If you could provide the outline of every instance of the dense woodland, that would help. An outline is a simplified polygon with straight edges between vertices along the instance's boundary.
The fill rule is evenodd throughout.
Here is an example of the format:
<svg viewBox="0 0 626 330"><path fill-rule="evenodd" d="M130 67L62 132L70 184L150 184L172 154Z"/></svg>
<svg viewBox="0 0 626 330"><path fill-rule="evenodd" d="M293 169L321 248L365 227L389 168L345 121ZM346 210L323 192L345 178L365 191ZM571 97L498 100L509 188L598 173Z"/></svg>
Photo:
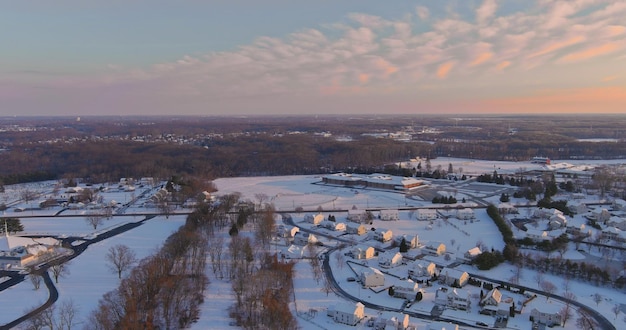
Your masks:
<svg viewBox="0 0 626 330"><path fill-rule="evenodd" d="M434 158L444 156L497 160L527 160L535 156L545 156L555 159L626 158L626 116L542 117L431 117L427 116L391 117L294 117L290 118L268 117L241 118L213 117L155 117L151 118L87 117L78 121L74 118L4 118L0 123L0 179L4 184L71 177L80 177L96 182L115 180L121 177L150 176L164 178L174 174L209 178L238 176L304 174L344 171L370 172L384 170L384 165L414 157ZM385 136L400 131L411 136L411 141L399 141ZM580 141L580 139L610 139L603 142ZM339 136L349 136L351 141L339 140ZM322 132L332 134L325 137Z"/></svg>

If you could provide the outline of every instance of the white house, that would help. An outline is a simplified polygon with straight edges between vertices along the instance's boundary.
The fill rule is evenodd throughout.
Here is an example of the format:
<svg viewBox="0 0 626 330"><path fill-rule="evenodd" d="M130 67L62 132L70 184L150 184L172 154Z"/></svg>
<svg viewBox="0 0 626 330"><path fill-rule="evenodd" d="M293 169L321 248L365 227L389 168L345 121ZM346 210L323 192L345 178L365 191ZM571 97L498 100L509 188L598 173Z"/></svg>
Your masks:
<svg viewBox="0 0 626 330"><path fill-rule="evenodd" d="M380 220L388 221L392 221L399 220L399 213L397 209L384 209L379 211L379 216Z"/></svg>
<svg viewBox="0 0 626 330"><path fill-rule="evenodd" d="M626 218L624 218L617 216L613 216L609 219L608 224L608 226L614 227L624 231L626 230Z"/></svg>
<svg viewBox="0 0 626 330"><path fill-rule="evenodd" d="M318 225L321 227L334 231L346 231L346 227L345 223L329 221L328 220L324 220Z"/></svg>
<svg viewBox="0 0 626 330"><path fill-rule="evenodd" d="M361 244L358 245L354 247L353 247L350 253L353 258L358 259L368 259L373 258L375 254L375 250L373 247Z"/></svg>
<svg viewBox="0 0 626 330"><path fill-rule="evenodd" d="M324 222L324 215L320 213L319 214L313 215L307 214L304 219L305 221L314 225L319 225L323 220Z"/></svg>
<svg viewBox="0 0 626 330"><path fill-rule="evenodd" d="M457 324L442 322L432 322L427 326L427 330L459 330L459 326Z"/></svg>
<svg viewBox="0 0 626 330"><path fill-rule="evenodd" d="M360 223L364 222L367 218L367 213L365 210L353 209L349 209L348 212L347 218L348 220L353 222Z"/></svg>
<svg viewBox="0 0 626 330"><path fill-rule="evenodd" d="M356 325L363 319L364 315L364 305L358 301L357 303L353 305L348 303L341 304L333 307L330 307L327 312L327 315L332 317L335 322L345 324L352 326Z"/></svg>
<svg viewBox="0 0 626 330"><path fill-rule="evenodd" d="M413 281L409 279L404 281L398 281L394 286L393 284L393 289L394 297L409 300L414 300L419 289L418 284Z"/></svg>
<svg viewBox="0 0 626 330"><path fill-rule="evenodd" d="M496 288L494 288L488 292L481 300L478 305L482 306L489 305L496 306L500 303L502 298L502 293Z"/></svg>
<svg viewBox="0 0 626 330"><path fill-rule="evenodd" d="M399 266L402 264L402 254L399 252L386 251L386 252L379 254L379 266L383 268L391 268Z"/></svg>
<svg viewBox="0 0 626 330"><path fill-rule="evenodd" d="M614 210L619 211L626 211L626 200L620 199L615 199L613 202L612 207Z"/></svg>
<svg viewBox="0 0 626 330"><path fill-rule="evenodd" d="M365 288L383 286L385 281L384 276L378 269L370 267L366 270L362 271L360 275L360 279L361 285Z"/></svg>
<svg viewBox="0 0 626 330"><path fill-rule="evenodd" d="M563 214L561 213L555 213L550 217L549 221L549 225L551 229L556 229L565 227L567 224L567 220Z"/></svg>
<svg viewBox="0 0 626 330"><path fill-rule="evenodd" d="M409 315L405 314L397 314L389 312L381 312L374 321L373 326L374 330L386 330L390 329L397 330L404 330L409 329L409 325L410 321Z"/></svg>
<svg viewBox="0 0 626 330"><path fill-rule="evenodd" d="M574 225L569 225L566 229L566 233L576 236L582 236L586 237L591 236L591 230L586 228L586 224L582 224L578 226Z"/></svg>
<svg viewBox="0 0 626 330"><path fill-rule="evenodd" d="M449 290L443 288L436 291L435 298L435 304L441 305L455 309L469 310L471 303L469 291L457 289Z"/></svg>
<svg viewBox="0 0 626 330"><path fill-rule="evenodd" d="M470 249L464 253L464 259L469 261L473 260L479 255L483 252L481 250L479 247L475 247Z"/></svg>
<svg viewBox="0 0 626 330"><path fill-rule="evenodd" d="M468 282L469 278L469 274L466 272L451 268L444 267L440 272L439 276L439 280L447 285L457 287L463 287Z"/></svg>
<svg viewBox="0 0 626 330"><path fill-rule="evenodd" d="M409 276L413 278L426 277L433 277L436 273L436 265L432 262L421 259L414 262L408 272Z"/></svg>
<svg viewBox="0 0 626 330"><path fill-rule="evenodd" d="M391 240L393 236L393 234L391 230L389 230L381 228L376 228L376 229L373 234L373 238L376 240L383 242L387 242Z"/></svg>
<svg viewBox="0 0 626 330"><path fill-rule="evenodd" d="M297 232L294 236L293 244L297 245L304 246L308 244L313 244L318 242L317 238L312 234L311 233L301 232Z"/></svg>
<svg viewBox="0 0 626 330"><path fill-rule="evenodd" d="M569 207L574 213L579 214L584 214L588 212L589 210L589 209L586 203L581 202Z"/></svg>
<svg viewBox="0 0 626 330"><path fill-rule="evenodd" d="M456 218L460 219L461 220L468 220L475 219L475 214L473 209L469 208L464 208L462 209L458 209L456 212Z"/></svg>
<svg viewBox="0 0 626 330"><path fill-rule="evenodd" d="M435 209L426 208L422 208L417 210L416 214L417 220L426 221L430 220L434 220L438 218L437 210Z"/></svg>
<svg viewBox="0 0 626 330"><path fill-rule="evenodd" d="M432 255L436 256L440 256L446 253L446 245L440 242L431 241L426 244L422 249L423 253Z"/></svg>
<svg viewBox="0 0 626 330"><path fill-rule="evenodd" d="M409 248L414 248L418 247L419 243L419 239L418 235L403 235L401 236L396 236L395 235L394 240L397 245L400 245L403 239L404 239L406 243Z"/></svg>
<svg viewBox="0 0 626 330"><path fill-rule="evenodd" d="M346 224L346 232L350 234L362 235L366 233L368 231L367 230L363 224L353 224L350 223Z"/></svg>
<svg viewBox="0 0 626 330"><path fill-rule="evenodd" d="M542 242L540 241L550 240L550 237L549 237L547 232L542 230L532 229L527 229L526 233L526 237L527 237L536 242Z"/></svg>
<svg viewBox="0 0 626 330"><path fill-rule="evenodd" d="M531 321L551 327L556 325L559 326L562 324L562 319L561 314L557 311L548 311L544 310L540 311L534 307L531 311L530 316Z"/></svg>
<svg viewBox="0 0 626 330"><path fill-rule="evenodd" d="M295 227L280 225L277 228L277 235L278 237L287 238L293 238L298 231L299 233L299 228L294 226Z"/></svg>

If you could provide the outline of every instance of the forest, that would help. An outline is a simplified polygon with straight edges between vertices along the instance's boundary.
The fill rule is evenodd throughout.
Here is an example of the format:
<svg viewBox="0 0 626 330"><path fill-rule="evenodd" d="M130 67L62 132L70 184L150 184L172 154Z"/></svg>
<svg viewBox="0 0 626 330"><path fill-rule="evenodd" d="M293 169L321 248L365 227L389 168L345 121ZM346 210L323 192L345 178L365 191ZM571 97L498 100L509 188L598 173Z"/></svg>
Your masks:
<svg viewBox="0 0 626 330"><path fill-rule="evenodd" d="M433 158L445 156L492 160L526 161L537 155L557 159L606 159L626 157L626 116L600 116L453 117L445 116L377 116L356 118L339 116L309 117L88 117L79 121L74 118L3 118L0 125L0 179L3 184L78 177L95 183L114 180L124 177L145 177L167 178L173 175L200 177L212 179L217 177L313 174L335 172L368 172L394 170L390 164L416 157ZM398 131L411 138L402 140L392 138Z"/></svg>

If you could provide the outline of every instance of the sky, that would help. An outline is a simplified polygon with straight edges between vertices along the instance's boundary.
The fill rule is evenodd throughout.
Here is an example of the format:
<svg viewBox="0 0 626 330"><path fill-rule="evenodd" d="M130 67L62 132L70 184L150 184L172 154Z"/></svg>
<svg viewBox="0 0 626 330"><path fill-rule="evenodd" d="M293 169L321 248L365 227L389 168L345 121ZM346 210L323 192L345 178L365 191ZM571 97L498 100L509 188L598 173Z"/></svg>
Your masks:
<svg viewBox="0 0 626 330"><path fill-rule="evenodd" d="M475 0L433 1L398 0L393 2L374 0L192 0L176 1L154 0L36 0L28 1L1 1L0 22L0 116L89 115L198 115L433 114L493 113L497 114L592 113L626 114L626 0Z"/></svg>

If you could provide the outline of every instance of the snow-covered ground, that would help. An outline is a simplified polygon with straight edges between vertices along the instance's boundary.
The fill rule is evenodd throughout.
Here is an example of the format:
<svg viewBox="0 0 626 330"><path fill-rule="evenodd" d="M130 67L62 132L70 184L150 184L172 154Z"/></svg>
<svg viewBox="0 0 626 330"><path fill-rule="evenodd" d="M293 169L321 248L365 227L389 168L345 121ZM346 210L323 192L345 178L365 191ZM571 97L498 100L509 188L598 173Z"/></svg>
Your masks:
<svg viewBox="0 0 626 330"><path fill-rule="evenodd" d="M429 199L407 198L402 193L378 190L354 189L323 185L319 176L282 176L217 179L218 195L237 192L242 194L242 198L259 203L256 194L265 194L278 211L301 208L305 211L291 214L295 223L304 228L315 229L303 220L306 214L316 214L320 209L326 217L331 214L336 216L338 222L346 222L347 209L387 209L432 206ZM167 218L157 217L130 231L90 246L86 251L71 262L70 273L59 281L60 302L71 299L80 309L78 317L82 323L98 303L103 294L117 287L119 279L105 267L104 256L110 246L126 243L141 258L154 252L170 234L183 224L185 216L177 215ZM413 212L408 210L399 212L400 221L387 221L375 220L369 227L390 229L394 235L418 235L420 243L438 241L446 244L451 260L440 257L428 257L437 264L447 264L480 242L486 247L500 250L503 246L501 235L483 208L476 210L476 221L464 221L454 218L451 210L440 209L440 213L451 217L446 221L417 221ZM302 329L349 329L353 327L339 325L326 315L326 308L345 300L331 293L322 292L323 283L314 281L308 260L300 260L296 266L295 285L295 301L292 308ZM227 309L233 302L230 283L213 277L212 272L207 269L210 280L199 320L191 329L232 329ZM571 290L576 294L578 300L599 311L620 330L626 328L624 320L625 309L616 316L612 311L614 304L626 302L626 295L621 291L572 280ZM11 321L47 299L47 292L44 287L36 291L28 280L0 293L0 324ZM54 235L89 235L95 232L83 217L23 218L24 232ZM335 257L331 255L330 260L335 278L350 295L398 309L403 301L388 296L386 291L377 293L345 279L356 275L345 261L350 260L346 255L343 266L337 266ZM464 173L490 173L495 169L500 173L513 173L523 167L529 170L544 166L530 163L484 162L473 160L439 158L431 161L433 169L440 165L446 170L450 162L455 169L462 167ZM429 187L446 194L455 195L458 200L472 196L497 204L502 188L490 185L434 182ZM542 310L561 309L557 300L540 297L532 302L522 314L510 320L508 329L530 329L528 314L533 307ZM514 267L504 264L487 272L480 272L473 266L461 265L459 269L505 281L513 276ZM445 310L444 316L492 324L494 318L476 313L477 305L471 313ZM411 306L410 310L428 314L433 307L434 287L425 289L424 300ZM142 220L142 216L115 216L98 228L97 232L129 222ZM111 191L105 199L125 203L142 192ZM537 289L536 273L530 270L523 269L519 284ZM52 215L56 210L14 212L15 204L3 216ZM553 165L580 170L593 167L593 164L577 162L560 163L553 160ZM544 279L556 284L558 296L564 293L564 279L544 273ZM582 260L586 256L574 250L570 243L571 250L563 255L573 260ZM138 201L127 209L127 213L156 211L138 206L142 203ZM50 195L53 183L32 186ZM411 319L411 323L418 325L418 329L425 329L427 321ZM365 236L344 235L339 237L361 242ZM572 223L584 223L584 218L579 215L567 219ZM566 325L566 329L575 329L576 314ZM407 271L405 266L388 272L398 275ZM599 292L603 300L597 304L591 296ZM375 318L379 311L366 309L366 314ZM335 237L341 234L324 229L318 230ZM373 246L383 248L390 245L368 241ZM322 243L334 246L334 240L323 238ZM598 196L591 196L581 200L597 202ZM479 294L476 287L468 286L473 296ZM370 259L367 264L377 267L377 259ZM18 195L18 190L9 188L8 194ZM83 210L61 215L80 215ZM599 256L599 252L591 249L590 254ZM362 322L356 328L368 328ZM5 201L13 200L11 196L5 196ZM526 203L522 199L511 203ZM287 249L277 244L276 249ZM385 275L391 281L396 277ZM510 297L516 301L521 297ZM514 229L515 236L520 233Z"/></svg>

